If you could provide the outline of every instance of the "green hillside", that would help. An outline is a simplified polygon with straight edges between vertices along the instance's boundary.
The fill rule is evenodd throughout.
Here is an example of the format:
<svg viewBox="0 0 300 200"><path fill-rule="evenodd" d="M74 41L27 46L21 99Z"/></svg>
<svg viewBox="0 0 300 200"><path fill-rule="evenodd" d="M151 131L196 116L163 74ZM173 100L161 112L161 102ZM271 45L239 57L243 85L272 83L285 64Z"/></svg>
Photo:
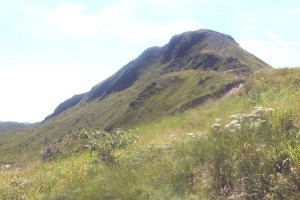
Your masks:
<svg viewBox="0 0 300 200"><path fill-rule="evenodd" d="M253 55L242 49L232 37L209 30L200 30L193 32L188 32L172 37L169 43L162 47L154 47L145 51L136 59L127 64L112 76L96 85L88 92L74 96L63 102L40 124L22 129L0 134L0 199L44 199L48 200L69 199L83 200L114 199L189 199L235 199L255 200L266 199L300 199L300 79L300 69L274 69Z"/></svg>
<svg viewBox="0 0 300 200"><path fill-rule="evenodd" d="M71 108L68 112L65 112L50 121L33 128L21 130L2 135L0 143L0 161L11 163L17 160L17 162L24 161L31 159L39 159L43 141L46 134L52 143L64 143L70 134L74 133L83 128L88 128L111 129L111 127L118 127L127 128L134 127L142 123L145 124L158 120L166 116L178 113L209 100L220 96L228 90L238 86L244 81L236 79L233 75L225 73L194 71L189 70L187 71L169 73L151 81L149 84L138 85L125 91L113 94L99 102L97 101ZM65 151L65 146L58 145L57 151Z"/></svg>
<svg viewBox="0 0 300 200"><path fill-rule="evenodd" d="M14 133L0 135L0 163L14 163L18 164L39 159L44 138L47 136L51 145L55 146L56 155L67 155L71 151L77 151L78 145L72 142L72 134L77 133L81 128L112 130L116 128L122 128L127 129L150 123L157 122L169 116L177 115L185 111L215 99L219 99L232 90L239 87L256 70L271 68L265 62L242 49L236 41L230 36L210 30L200 30L192 32L186 32L172 37L169 43L162 47L153 47L146 50L137 58L126 65L112 76L93 87L90 91L74 96L62 103L39 125L23 130L14 131Z"/></svg>
<svg viewBox="0 0 300 200"><path fill-rule="evenodd" d="M26 199L299 199L300 195L299 187L300 157L299 123L300 119L299 104L300 69L274 69L255 72L244 85L226 95L221 98L213 99L191 109L174 115L169 115L157 120L138 125L140 136L135 143L123 149L113 151L116 163L101 162L101 157L90 156L89 150L75 153L67 158L58 159L42 164L35 162L21 169L5 169L0 176L0 199L16 199L22 197ZM98 158L99 162L94 161Z"/></svg>

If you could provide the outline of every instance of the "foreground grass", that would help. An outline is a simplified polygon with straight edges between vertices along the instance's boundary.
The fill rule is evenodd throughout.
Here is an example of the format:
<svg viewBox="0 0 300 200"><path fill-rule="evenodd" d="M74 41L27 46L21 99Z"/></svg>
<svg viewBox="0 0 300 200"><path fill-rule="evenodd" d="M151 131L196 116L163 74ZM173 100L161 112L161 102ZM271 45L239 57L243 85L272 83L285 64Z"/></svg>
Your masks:
<svg viewBox="0 0 300 200"><path fill-rule="evenodd" d="M110 165L92 162L89 153L85 152L62 159L58 159L44 164L36 163L21 169L2 170L0 177L0 199L7 199L173 199L300 199L300 138L299 134L300 104L298 100L300 95L300 70L292 69L257 72L237 94L217 101L212 101L182 114L166 117L159 122L152 123L139 126L141 136L138 142L127 149L116 151L115 155L118 161L114 164ZM271 108L270 112L256 107ZM244 115L230 116L244 113Z"/></svg>

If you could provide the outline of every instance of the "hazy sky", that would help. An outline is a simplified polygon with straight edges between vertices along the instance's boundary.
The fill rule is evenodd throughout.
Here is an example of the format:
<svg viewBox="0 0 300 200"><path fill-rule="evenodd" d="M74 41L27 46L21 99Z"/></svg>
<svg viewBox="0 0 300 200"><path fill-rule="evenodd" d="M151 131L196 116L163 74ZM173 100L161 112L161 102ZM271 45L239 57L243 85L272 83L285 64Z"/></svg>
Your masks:
<svg viewBox="0 0 300 200"><path fill-rule="evenodd" d="M216 30L233 36L242 47L275 67L294 66L300 66L300 1L296 0L172 0L112 0L108 1L92 0L87 1L77 0L0 0L0 90L1 94L0 103L0 121L18 121L31 122L40 121L54 110L59 103L75 94L86 92L93 86L139 55L142 51L151 46L161 46L167 43L172 35L186 31L204 28Z"/></svg>

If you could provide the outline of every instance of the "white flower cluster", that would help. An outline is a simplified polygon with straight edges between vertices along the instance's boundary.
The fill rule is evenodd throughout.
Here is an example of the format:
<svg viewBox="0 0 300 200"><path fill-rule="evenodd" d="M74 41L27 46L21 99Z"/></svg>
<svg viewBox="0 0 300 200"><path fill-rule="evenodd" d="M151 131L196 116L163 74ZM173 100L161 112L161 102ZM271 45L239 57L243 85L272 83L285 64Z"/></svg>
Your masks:
<svg viewBox="0 0 300 200"><path fill-rule="evenodd" d="M239 130L241 127L241 123L246 121L250 122L250 127L253 128L259 127L266 121L260 118L264 114L270 113L274 111L274 109L273 108L269 108L255 107L255 110L252 112L248 114L239 114L233 115L229 118L231 118L230 124L229 122L226 126L225 124L225 128L230 130L230 132L233 132Z"/></svg>
<svg viewBox="0 0 300 200"><path fill-rule="evenodd" d="M216 118L214 123L211 127L211 128L216 129L222 128L221 127L221 119L220 118Z"/></svg>
<svg viewBox="0 0 300 200"><path fill-rule="evenodd" d="M186 135L188 139L188 140L193 141L198 141L198 140L203 138L207 136L208 135L204 132L198 132L194 133L187 133Z"/></svg>
<svg viewBox="0 0 300 200"><path fill-rule="evenodd" d="M258 119L257 120L251 123L251 128L259 127L267 120Z"/></svg>
<svg viewBox="0 0 300 200"><path fill-rule="evenodd" d="M229 123L225 126L225 128L230 129L236 129L234 130L239 129L240 129L241 125L240 123L242 118L238 120L236 119L234 119Z"/></svg>
<svg viewBox="0 0 300 200"><path fill-rule="evenodd" d="M262 114L271 113L275 110L273 108L269 108L255 107L256 110L255 110L247 116L250 117L254 117L252 118L260 117Z"/></svg>

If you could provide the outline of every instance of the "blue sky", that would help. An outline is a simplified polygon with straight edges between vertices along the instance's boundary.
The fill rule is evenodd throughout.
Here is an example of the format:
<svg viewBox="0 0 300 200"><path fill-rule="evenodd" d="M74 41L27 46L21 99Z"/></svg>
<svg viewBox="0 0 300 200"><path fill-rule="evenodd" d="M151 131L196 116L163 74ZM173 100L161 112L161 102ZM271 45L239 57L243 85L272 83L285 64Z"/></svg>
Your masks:
<svg viewBox="0 0 300 200"><path fill-rule="evenodd" d="M93 86L139 55L142 51L151 46L161 46L167 43L172 35L186 31L204 28L216 30L233 36L242 47L275 67L287 67L300 66L300 28L299 24L300 14L300 3L296 0L243 0L147 0L143 1L137 0L87 1L41 0L0 0L0 90L1 94L0 105L0 121L26 121L31 122L40 121L54 110L56 105L74 94L86 92Z"/></svg>

